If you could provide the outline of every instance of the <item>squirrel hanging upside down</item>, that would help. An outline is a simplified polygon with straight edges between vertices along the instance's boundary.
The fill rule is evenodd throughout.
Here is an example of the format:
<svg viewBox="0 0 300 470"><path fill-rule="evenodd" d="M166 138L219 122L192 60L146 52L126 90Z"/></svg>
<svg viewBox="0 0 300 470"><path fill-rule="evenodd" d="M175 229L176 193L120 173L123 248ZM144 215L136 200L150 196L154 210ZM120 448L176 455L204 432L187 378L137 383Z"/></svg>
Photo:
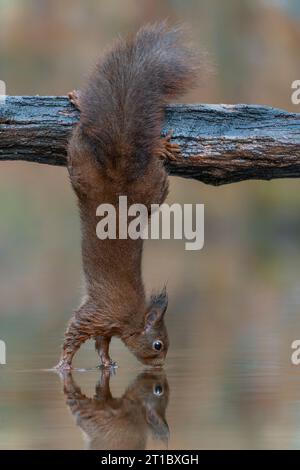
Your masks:
<svg viewBox="0 0 300 470"><path fill-rule="evenodd" d="M164 318L167 307L167 296L166 289L146 300L141 273L141 264L143 244L143 239L112 239L98 240L96 233L97 218L96 209L100 204L107 203L114 205L118 214L119 195L127 195L128 204L145 204L150 209L151 204L162 204L168 194L168 176L163 164L164 159L172 158L180 147L170 142L170 136L164 139L160 137L165 105L172 97L180 95L193 84L196 69L192 52L182 42L179 28L168 29L165 23L144 26L133 39L119 39L113 47L97 65L86 85L81 91L70 93L70 99L80 110L80 121L73 132L68 149L68 169L72 186L78 198L82 230L82 253L86 293L83 303L73 314L67 328L60 361L56 368L70 370L73 357L83 342L93 338L103 366L114 365L109 355L109 346L112 336L118 336L143 364L160 367L164 362L169 344Z"/></svg>

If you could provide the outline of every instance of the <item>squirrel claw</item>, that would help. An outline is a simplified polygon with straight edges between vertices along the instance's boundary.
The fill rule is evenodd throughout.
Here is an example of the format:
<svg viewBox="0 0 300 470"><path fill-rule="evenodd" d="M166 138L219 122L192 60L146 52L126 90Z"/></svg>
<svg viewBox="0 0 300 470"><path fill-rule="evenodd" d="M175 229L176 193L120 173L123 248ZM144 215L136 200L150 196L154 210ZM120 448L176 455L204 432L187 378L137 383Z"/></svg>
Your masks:
<svg viewBox="0 0 300 470"><path fill-rule="evenodd" d="M177 157L180 153L180 146L177 144L170 141L172 137L173 131L169 131L168 133L160 142L161 145L157 153L158 157L165 161L168 160L175 161Z"/></svg>
<svg viewBox="0 0 300 470"><path fill-rule="evenodd" d="M109 361L101 362L97 367L97 368L102 369L109 369L113 370L117 368L119 368L118 367L117 363L111 360Z"/></svg>
<svg viewBox="0 0 300 470"><path fill-rule="evenodd" d="M71 364L70 364L63 359L61 360L60 360L58 364L54 367L53 366L53 370L56 370L60 372L73 370L72 369L72 368Z"/></svg>
<svg viewBox="0 0 300 470"><path fill-rule="evenodd" d="M70 101L76 108L76 109L80 110L80 92L77 90L73 90L67 94L68 97Z"/></svg>

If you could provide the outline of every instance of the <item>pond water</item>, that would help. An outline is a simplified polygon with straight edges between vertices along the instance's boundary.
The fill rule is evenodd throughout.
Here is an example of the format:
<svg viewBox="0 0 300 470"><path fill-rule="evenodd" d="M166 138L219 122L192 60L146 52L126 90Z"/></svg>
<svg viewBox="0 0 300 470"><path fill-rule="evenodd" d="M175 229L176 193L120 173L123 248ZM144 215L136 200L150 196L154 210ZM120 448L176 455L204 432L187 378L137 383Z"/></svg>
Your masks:
<svg viewBox="0 0 300 470"><path fill-rule="evenodd" d="M0 449L140 449L219 449L300 448L300 367L294 366L290 362L291 350L286 330L278 329L279 325L275 321L256 328L254 324L234 327L221 334L216 329L213 341L206 324L208 335L200 334L194 348L172 347L165 368L146 370L135 362L118 341L113 342L113 359L119 359L119 367L111 373L96 369L97 359L91 343L86 345L80 355L80 369L63 375L41 368L42 364L55 364L56 356L46 350L52 346L52 340L46 340L41 349L42 353L31 356L32 368L1 366L0 374L1 412ZM12 363L23 363L25 358L13 356L9 357ZM90 366L89 370L82 367L83 363ZM286 348L285 354L281 355L280 350Z"/></svg>

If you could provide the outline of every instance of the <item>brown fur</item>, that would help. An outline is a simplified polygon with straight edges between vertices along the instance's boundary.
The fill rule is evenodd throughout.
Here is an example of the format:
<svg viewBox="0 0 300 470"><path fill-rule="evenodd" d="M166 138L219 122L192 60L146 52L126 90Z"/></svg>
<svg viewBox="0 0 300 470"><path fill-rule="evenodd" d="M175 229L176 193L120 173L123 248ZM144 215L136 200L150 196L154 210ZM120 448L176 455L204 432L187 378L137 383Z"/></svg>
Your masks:
<svg viewBox="0 0 300 470"><path fill-rule="evenodd" d="M64 368L70 367L74 354L85 340L94 337L103 365L110 365L111 361L108 352L111 336L119 336L140 361L146 364L161 365L164 361L168 347L168 338L163 318L167 305L166 290L146 301L141 272L143 240L99 240L96 235L96 226L100 219L96 217L96 208L102 203L112 203L118 212L118 197L125 194L128 198L128 204L139 203L148 207L152 204L160 204L165 200L168 190L167 174L159 155L165 156L173 147L168 141L160 138L165 103L171 97L179 94L189 87L194 76L193 62L190 51L181 44L179 29L167 29L165 23L142 28L133 39L120 39L98 64L84 89L72 97L81 112L80 122L70 140L68 152L68 166L71 182L78 199L82 230L82 251L86 288L86 296L82 306L73 314L66 332L61 360L58 366ZM160 352L153 350L153 341L158 339L164 343Z"/></svg>
<svg viewBox="0 0 300 470"><path fill-rule="evenodd" d="M110 377L108 369L102 371L101 379L96 387L96 394L92 399L85 396L75 382L70 372L64 374L64 392L67 398L67 403L78 425L84 434L87 448L93 450L133 449L131 450L145 449L149 432L156 438L167 444L169 433L168 425L165 418L165 414L168 403L169 393L168 381L163 373L155 374L148 372L141 373L129 387L121 398L115 398L111 395L109 383Z"/></svg>

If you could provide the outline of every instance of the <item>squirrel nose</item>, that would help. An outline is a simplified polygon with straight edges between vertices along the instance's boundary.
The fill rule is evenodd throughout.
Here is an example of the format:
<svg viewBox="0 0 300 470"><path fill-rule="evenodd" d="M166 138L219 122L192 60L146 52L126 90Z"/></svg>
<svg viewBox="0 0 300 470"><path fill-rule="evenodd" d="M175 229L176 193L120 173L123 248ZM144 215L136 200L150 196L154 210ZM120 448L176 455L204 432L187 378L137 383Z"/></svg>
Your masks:
<svg viewBox="0 0 300 470"><path fill-rule="evenodd" d="M163 366L165 361L165 358L156 358L152 359L144 359L143 361L146 366L151 367L156 367L158 368Z"/></svg>

